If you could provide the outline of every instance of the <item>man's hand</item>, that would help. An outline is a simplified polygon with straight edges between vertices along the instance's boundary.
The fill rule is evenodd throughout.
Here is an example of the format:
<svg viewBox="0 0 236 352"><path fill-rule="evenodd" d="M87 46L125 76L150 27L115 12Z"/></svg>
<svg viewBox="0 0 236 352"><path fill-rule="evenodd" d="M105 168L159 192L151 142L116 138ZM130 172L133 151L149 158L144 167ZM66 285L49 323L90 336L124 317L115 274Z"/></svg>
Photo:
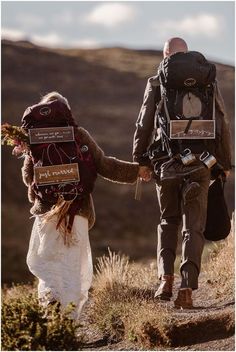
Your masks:
<svg viewBox="0 0 236 352"><path fill-rule="evenodd" d="M149 182L151 180L152 176L152 171L149 167L145 166L140 166L139 169L139 177L146 182Z"/></svg>
<svg viewBox="0 0 236 352"><path fill-rule="evenodd" d="M224 170L224 175L225 173L226 178L228 178L230 174L230 170Z"/></svg>

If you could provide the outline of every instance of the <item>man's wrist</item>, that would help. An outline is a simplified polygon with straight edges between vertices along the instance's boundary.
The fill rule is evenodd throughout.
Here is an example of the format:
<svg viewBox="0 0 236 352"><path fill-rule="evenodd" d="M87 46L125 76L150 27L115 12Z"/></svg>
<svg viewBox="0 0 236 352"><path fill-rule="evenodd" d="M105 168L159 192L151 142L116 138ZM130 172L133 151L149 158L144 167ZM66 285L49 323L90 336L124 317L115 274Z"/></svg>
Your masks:
<svg viewBox="0 0 236 352"><path fill-rule="evenodd" d="M145 157L147 156L143 157L135 157L134 156L133 161L138 163L140 167L141 166L145 166L150 167L151 165L149 157Z"/></svg>

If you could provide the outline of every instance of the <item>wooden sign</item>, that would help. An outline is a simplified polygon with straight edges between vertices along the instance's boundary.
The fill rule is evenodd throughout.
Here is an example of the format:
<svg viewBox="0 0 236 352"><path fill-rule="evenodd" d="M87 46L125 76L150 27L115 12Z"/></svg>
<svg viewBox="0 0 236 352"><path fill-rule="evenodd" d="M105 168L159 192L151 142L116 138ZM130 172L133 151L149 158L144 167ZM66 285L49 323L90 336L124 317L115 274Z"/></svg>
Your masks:
<svg viewBox="0 0 236 352"><path fill-rule="evenodd" d="M173 139L215 139L215 120L192 120L189 130L188 128L189 120L173 120L171 121L170 122L170 138Z"/></svg>
<svg viewBox="0 0 236 352"><path fill-rule="evenodd" d="M65 142L75 141L74 140L74 130L72 126L67 126L69 127L59 127L43 128L39 128L29 129L29 132L30 144L52 143Z"/></svg>
<svg viewBox="0 0 236 352"><path fill-rule="evenodd" d="M66 164L47 166L38 167L34 167L35 183L38 185L47 185L63 183L68 182L79 182L80 180L78 165L77 163L74 163L70 164Z"/></svg>

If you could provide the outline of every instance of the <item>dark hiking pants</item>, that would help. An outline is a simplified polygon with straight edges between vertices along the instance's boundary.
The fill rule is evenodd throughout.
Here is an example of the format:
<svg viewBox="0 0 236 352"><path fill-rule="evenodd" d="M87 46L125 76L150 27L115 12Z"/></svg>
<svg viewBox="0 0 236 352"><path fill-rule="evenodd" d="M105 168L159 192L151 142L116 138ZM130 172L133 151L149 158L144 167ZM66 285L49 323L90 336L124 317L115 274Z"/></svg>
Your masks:
<svg viewBox="0 0 236 352"><path fill-rule="evenodd" d="M174 262L176 257L176 253L178 237L178 231L181 223L183 220L182 237L182 257L180 269L182 279L181 288L189 287L193 289L198 289L198 277L200 272L202 251L204 246L204 238L203 234L205 227L207 211L207 202L210 177L210 172L206 167L185 177L169 179L162 181L157 180L157 193L161 214L158 229L157 261L159 278L163 275L169 275L174 274ZM196 182L200 185L198 193L191 199L184 199L183 194L184 187L192 182Z"/></svg>

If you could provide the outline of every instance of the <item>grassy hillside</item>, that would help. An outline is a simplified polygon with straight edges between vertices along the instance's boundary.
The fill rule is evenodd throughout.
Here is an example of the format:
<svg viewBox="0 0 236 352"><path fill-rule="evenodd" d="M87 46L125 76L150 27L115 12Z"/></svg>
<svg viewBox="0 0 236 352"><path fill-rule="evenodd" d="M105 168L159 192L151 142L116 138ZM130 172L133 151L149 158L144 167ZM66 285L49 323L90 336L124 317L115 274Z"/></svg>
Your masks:
<svg viewBox="0 0 236 352"><path fill-rule="evenodd" d="M107 155L112 155L127 160L132 160L132 140L136 121L142 100L147 78L155 73L158 65L161 60L161 52L144 50L133 50L118 48L87 50L52 50L36 46L26 42L16 42L2 41L2 121L20 125L21 117L26 107L32 104L37 103L41 95L53 90L59 91L69 99L74 115L80 125L88 129ZM125 253L134 259L141 259L155 257L156 253L156 227L159 215L155 191L155 186L153 182L144 186L142 200L138 202L134 200L134 186L112 184L101 179L97 182L94 194L95 205L97 214L97 221L90 237L94 257L102 255L108 246L115 251ZM21 180L20 169L22 162L11 155L11 151L3 146L2 153L2 207L3 281L9 283L13 281L26 281L32 279L26 267L25 260L33 219L29 219L29 206L25 188ZM217 64L218 77L234 131L234 67ZM227 187L227 196L229 204L233 208L233 187L231 182Z"/></svg>

